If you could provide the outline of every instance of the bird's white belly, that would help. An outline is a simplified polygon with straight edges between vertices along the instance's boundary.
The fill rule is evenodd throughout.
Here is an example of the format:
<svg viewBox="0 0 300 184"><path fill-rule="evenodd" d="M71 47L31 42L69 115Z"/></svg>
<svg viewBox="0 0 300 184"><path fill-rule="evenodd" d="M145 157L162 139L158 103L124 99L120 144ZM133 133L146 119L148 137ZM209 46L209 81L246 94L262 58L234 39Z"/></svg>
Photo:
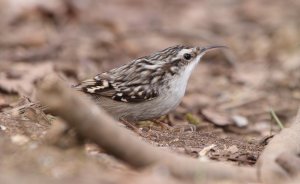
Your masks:
<svg viewBox="0 0 300 184"><path fill-rule="evenodd" d="M174 76L177 78L172 78L168 84L162 86L159 90L159 96L155 99L143 102L135 103L127 103L115 101L111 99L105 98L100 98L100 105L113 116L118 119L123 118L129 121L137 121L154 119L166 114L172 110L177 107L185 93L187 82L191 72L193 66L189 66L185 72L180 76Z"/></svg>
<svg viewBox="0 0 300 184"><path fill-rule="evenodd" d="M186 82L188 81L177 80L173 80L173 82L171 83L163 89L161 89L158 97L152 100L141 103L134 104L130 104L130 112L127 112L127 119L138 120L147 120L155 118L157 118L168 113L177 107L181 101L182 97L184 96L186 87Z"/></svg>
<svg viewBox="0 0 300 184"><path fill-rule="evenodd" d="M184 94L184 93L180 94L178 93L172 94L171 92L167 94L162 94L157 98L153 100L137 104L130 104L129 109L130 109L127 113L126 111L127 117L127 119L138 120L147 120L160 117L161 116L166 114L178 106Z"/></svg>

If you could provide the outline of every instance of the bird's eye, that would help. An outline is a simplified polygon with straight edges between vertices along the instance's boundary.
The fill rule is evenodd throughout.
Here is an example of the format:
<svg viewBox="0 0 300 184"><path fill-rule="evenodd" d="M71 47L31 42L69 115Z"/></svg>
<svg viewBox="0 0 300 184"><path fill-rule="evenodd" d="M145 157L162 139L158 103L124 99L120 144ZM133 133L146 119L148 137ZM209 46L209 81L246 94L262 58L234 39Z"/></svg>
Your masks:
<svg viewBox="0 0 300 184"><path fill-rule="evenodd" d="M186 53L183 55L184 59L189 60L193 57L191 56L193 55Z"/></svg>

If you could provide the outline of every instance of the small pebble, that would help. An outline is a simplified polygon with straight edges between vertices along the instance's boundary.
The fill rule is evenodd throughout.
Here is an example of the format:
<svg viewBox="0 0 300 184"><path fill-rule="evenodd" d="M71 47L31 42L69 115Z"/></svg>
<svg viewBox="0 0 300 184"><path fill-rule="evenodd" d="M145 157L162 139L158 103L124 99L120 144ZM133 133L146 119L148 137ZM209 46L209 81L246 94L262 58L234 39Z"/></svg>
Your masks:
<svg viewBox="0 0 300 184"><path fill-rule="evenodd" d="M18 145L23 145L29 142L29 138L27 136L18 134L13 136L12 135L11 140L12 142Z"/></svg>
<svg viewBox="0 0 300 184"><path fill-rule="evenodd" d="M234 115L233 117L232 115L232 118L235 124L239 127L244 127L248 125L248 119L246 117L238 115Z"/></svg>
<svg viewBox="0 0 300 184"><path fill-rule="evenodd" d="M6 131L5 130L8 128L2 125L0 125L0 130Z"/></svg>

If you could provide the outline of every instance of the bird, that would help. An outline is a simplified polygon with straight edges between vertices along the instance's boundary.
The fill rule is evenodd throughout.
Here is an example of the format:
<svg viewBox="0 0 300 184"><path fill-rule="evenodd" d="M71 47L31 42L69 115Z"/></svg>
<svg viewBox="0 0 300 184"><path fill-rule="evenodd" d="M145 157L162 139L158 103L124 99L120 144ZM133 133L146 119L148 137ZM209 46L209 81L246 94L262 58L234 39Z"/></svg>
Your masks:
<svg viewBox="0 0 300 184"><path fill-rule="evenodd" d="M190 76L197 65L201 60L202 56L210 50L220 48L228 48L222 45L203 46L205 47L197 46L175 45L153 53L149 55L135 59L124 65L99 74L91 78L72 86L75 89L81 91L89 96L100 106L113 117L118 120L129 122L136 122L155 119L167 114L178 106L184 96Z"/></svg>

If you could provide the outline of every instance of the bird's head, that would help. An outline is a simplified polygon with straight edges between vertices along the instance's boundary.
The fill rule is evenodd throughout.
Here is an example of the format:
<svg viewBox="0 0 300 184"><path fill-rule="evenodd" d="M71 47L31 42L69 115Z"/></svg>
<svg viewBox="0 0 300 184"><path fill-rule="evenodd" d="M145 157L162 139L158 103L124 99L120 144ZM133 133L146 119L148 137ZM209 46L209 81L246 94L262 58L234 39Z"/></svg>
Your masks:
<svg viewBox="0 0 300 184"><path fill-rule="evenodd" d="M204 54L213 49L223 48L227 48L226 46L218 45L216 45L200 47L199 46L195 47L181 45L177 45L175 46L169 47L165 49L148 56L147 57L148 60L154 61L155 64L163 65L164 67L172 73L181 73L185 71L190 74L192 70L193 70Z"/></svg>

